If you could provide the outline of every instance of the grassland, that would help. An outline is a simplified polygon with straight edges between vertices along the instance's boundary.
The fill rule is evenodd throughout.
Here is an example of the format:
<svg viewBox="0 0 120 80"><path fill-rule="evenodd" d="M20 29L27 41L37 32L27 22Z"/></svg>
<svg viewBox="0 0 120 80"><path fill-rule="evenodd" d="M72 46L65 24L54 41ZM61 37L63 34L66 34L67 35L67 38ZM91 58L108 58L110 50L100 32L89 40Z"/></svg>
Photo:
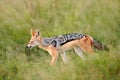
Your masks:
<svg viewBox="0 0 120 80"><path fill-rule="evenodd" d="M120 80L120 0L0 0L0 80ZM109 47L109 52L95 50L96 54L92 56L88 55L86 55L86 61L81 60L72 50L67 52L67 56L68 62L65 66L60 58L58 58L58 60L55 66L51 67L50 66L49 64L51 59L51 56L45 51L36 47L30 50L31 51L25 49L25 47L29 40L31 36L30 33L30 29L32 28L39 29L44 37L48 37L55 36L63 34L76 32L88 34L92 36L96 39ZM30 53L29 55L26 53Z"/></svg>

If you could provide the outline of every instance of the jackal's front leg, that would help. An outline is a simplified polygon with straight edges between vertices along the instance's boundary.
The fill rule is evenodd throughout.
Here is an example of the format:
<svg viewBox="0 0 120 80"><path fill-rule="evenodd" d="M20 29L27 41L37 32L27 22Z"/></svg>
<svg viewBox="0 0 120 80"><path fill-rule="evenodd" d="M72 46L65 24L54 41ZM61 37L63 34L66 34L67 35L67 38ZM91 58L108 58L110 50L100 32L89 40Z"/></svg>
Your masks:
<svg viewBox="0 0 120 80"><path fill-rule="evenodd" d="M62 59L65 65L66 64L67 60L65 52L61 52L63 53L60 53Z"/></svg>
<svg viewBox="0 0 120 80"><path fill-rule="evenodd" d="M51 66L55 64L58 57L58 53L56 49L56 48L51 45L49 47L49 51L48 51L52 57L51 63L50 64Z"/></svg>
<svg viewBox="0 0 120 80"><path fill-rule="evenodd" d="M58 54L54 53L53 52L52 59L50 66L51 64L51 66L55 64L58 57Z"/></svg>

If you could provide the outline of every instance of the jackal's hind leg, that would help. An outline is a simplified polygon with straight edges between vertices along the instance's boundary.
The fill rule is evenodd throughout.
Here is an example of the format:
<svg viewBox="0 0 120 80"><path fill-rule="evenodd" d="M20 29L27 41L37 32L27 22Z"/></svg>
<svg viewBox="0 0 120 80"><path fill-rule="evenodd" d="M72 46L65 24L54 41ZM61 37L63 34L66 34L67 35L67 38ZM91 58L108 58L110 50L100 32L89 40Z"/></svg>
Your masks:
<svg viewBox="0 0 120 80"><path fill-rule="evenodd" d="M74 51L84 60L85 60L83 52L81 48L79 47L74 47Z"/></svg>
<svg viewBox="0 0 120 80"><path fill-rule="evenodd" d="M80 40L80 46L82 50L86 53L94 54L94 49L93 51L92 46L93 44L91 39L88 35L87 37L84 37L84 38Z"/></svg>
<svg viewBox="0 0 120 80"><path fill-rule="evenodd" d="M60 55L64 63L66 64L67 60L65 52L61 52Z"/></svg>

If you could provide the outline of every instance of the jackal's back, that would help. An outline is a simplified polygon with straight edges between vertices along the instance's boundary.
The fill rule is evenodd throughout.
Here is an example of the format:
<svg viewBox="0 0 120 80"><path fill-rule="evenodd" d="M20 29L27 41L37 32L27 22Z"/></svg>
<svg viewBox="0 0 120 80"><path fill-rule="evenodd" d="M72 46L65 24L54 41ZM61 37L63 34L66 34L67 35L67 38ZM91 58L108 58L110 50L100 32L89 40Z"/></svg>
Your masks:
<svg viewBox="0 0 120 80"><path fill-rule="evenodd" d="M51 44L55 47L59 47L71 41L72 41L83 38L83 37L87 35L84 34L76 33L70 33L72 34L67 34L58 36L51 38L44 38L44 42L43 40L44 43L49 45L50 44Z"/></svg>
<svg viewBox="0 0 120 80"><path fill-rule="evenodd" d="M79 39L83 38L83 37L87 35L78 33L73 33L71 34L67 34L60 36L59 36L55 39L59 42L60 42L61 45L63 45L67 43L68 42Z"/></svg>

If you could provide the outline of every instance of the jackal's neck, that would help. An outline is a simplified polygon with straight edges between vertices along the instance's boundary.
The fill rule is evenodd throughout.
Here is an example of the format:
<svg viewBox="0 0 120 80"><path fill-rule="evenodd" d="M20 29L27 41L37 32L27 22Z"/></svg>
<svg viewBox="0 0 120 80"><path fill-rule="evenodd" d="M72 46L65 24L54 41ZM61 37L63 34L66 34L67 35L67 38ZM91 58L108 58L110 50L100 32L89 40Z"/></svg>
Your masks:
<svg viewBox="0 0 120 80"><path fill-rule="evenodd" d="M39 40L39 47L45 50L47 50L49 45L44 44L43 42L43 38L41 37L40 36L38 42Z"/></svg>

